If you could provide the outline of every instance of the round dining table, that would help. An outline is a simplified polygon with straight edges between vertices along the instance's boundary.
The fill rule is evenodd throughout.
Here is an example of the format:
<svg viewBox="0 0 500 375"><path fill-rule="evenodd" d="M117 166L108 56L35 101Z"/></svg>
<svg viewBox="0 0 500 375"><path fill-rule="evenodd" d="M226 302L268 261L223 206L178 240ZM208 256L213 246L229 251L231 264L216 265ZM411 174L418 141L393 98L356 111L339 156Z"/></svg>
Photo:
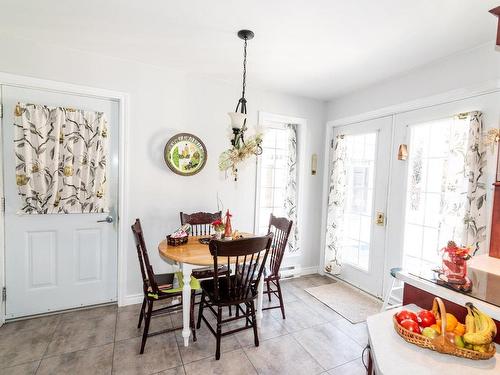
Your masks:
<svg viewBox="0 0 500 375"><path fill-rule="evenodd" d="M208 244L204 244L199 241L201 238L205 238L208 236L189 236L187 243L175 246L169 245L166 239L160 242L158 246L160 257L167 262L178 264L182 272L183 278L182 304L183 326L182 335L184 339L184 344L187 348L189 344L189 338L191 333L190 324L190 306L191 290L190 283L192 270L201 267L213 266L213 257L210 253ZM262 303L263 299L264 283L261 277L258 287L257 305L256 318L259 326L262 318ZM227 264L227 258L218 257L218 264ZM248 233L242 233L243 238L251 237L255 235Z"/></svg>

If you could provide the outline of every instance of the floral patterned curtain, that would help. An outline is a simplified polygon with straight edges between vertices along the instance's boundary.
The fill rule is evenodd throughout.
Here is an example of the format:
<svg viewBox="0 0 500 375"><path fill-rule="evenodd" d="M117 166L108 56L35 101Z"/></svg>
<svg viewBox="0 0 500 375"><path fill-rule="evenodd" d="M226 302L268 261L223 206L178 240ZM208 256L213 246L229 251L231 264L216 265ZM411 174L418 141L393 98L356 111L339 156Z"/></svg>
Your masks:
<svg viewBox="0 0 500 375"><path fill-rule="evenodd" d="M462 243L471 246L474 254L479 252L486 253L486 244L485 244L487 228L486 193L486 185L487 183L485 174L487 162L486 150L483 140L483 134L482 113L477 111L469 113L469 128L467 148L465 164L466 165L465 172L468 178L467 195L465 206L465 211L464 222L465 226L462 237Z"/></svg>
<svg viewBox="0 0 500 375"><path fill-rule="evenodd" d="M25 214L82 213L108 212L106 192L106 172L108 141L108 132L107 123L104 113L32 104L19 103L16 107L14 124L15 128L16 183L22 203L19 212Z"/></svg>
<svg viewBox="0 0 500 375"><path fill-rule="evenodd" d="M347 182L346 159L346 147L345 140L343 135L336 136L333 152L332 168L330 178L328 201L328 208L325 257L325 271L334 274L340 274L342 266L340 242L343 235L345 199Z"/></svg>
<svg viewBox="0 0 500 375"><path fill-rule="evenodd" d="M297 224L297 124L287 124L288 142L287 177L286 194L284 204L285 212L289 220L293 220L293 224L288 242L288 249L289 253L295 253L299 251L299 236Z"/></svg>

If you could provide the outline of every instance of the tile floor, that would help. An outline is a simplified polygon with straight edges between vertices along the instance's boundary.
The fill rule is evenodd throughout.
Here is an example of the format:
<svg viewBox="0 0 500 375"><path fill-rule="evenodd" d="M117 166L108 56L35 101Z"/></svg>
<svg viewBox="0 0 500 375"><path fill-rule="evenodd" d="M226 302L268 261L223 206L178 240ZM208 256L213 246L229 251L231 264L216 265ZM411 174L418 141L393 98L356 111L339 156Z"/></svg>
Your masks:
<svg viewBox="0 0 500 375"><path fill-rule="evenodd" d="M149 337L144 355L138 355L141 331L136 329L139 305L120 308L109 306L60 314L5 324L0 330L0 375L27 374L153 374L166 375L189 374L322 374L339 375L366 374L360 358L367 340L366 323L352 324L304 291L308 287L331 283L331 279L317 275L309 275L300 278L283 281L283 286L287 319L283 321L279 309L265 311L260 330L260 347L253 346L253 332L248 330L223 338L221 360L214 361L215 339L202 322L202 329L197 331L198 341L184 348L180 331ZM150 331L181 324L181 313L153 318Z"/></svg>

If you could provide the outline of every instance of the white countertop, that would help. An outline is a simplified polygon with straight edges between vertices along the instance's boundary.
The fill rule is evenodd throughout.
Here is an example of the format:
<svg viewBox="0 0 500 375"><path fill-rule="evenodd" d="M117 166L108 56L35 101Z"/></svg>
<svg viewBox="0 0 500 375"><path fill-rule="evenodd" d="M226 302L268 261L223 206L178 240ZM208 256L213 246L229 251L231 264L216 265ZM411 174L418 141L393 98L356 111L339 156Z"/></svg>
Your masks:
<svg viewBox="0 0 500 375"><path fill-rule="evenodd" d="M488 255L477 255L473 257L468 261L468 268L478 269L479 270L497 275L500 275L500 259L491 257Z"/></svg>
<svg viewBox="0 0 500 375"><path fill-rule="evenodd" d="M500 322L500 307L491 304L477 299L465 294L457 292L410 274L404 271L401 271L396 274L396 278L415 287L437 296L455 303L464 307L466 302L471 302L478 308L496 320Z"/></svg>
<svg viewBox="0 0 500 375"><path fill-rule="evenodd" d="M500 374L500 346L496 345L497 352L494 357L488 360L472 360L449 355L443 354L408 343L399 336L393 326L392 316L399 310L404 309L416 311L421 309L414 304L390 310L368 317L367 324L372 356L377 375L449 375L459 375L463 374L474 375Z"/></svg>

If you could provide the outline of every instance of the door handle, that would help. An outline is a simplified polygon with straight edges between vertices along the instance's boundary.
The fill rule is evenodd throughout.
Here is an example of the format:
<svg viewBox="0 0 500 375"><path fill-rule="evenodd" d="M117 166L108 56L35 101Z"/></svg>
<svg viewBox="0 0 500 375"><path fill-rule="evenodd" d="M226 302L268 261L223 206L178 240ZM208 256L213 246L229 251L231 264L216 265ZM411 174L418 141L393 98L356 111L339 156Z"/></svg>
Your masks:
<svg viewBox="0 0 500 375"><path fill-rule="evenodd" d="M102 220L99 220L96 222L101 223L99 222L113 223L114 220L112 216L107 216L106 218Z"/></svg>

